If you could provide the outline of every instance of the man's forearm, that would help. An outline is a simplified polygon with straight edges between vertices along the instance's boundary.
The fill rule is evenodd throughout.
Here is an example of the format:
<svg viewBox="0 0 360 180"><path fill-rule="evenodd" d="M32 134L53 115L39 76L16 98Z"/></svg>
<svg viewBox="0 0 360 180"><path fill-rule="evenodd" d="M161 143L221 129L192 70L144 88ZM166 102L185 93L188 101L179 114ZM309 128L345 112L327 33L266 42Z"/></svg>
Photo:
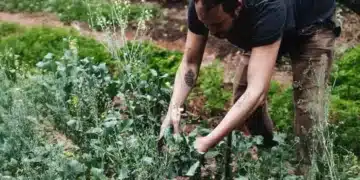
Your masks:
<svg viewBox="0 0 360 180"><path fill-rule="evenodd" d="M220 123L206 138L208 138L209 142L209 147L212 147L218 143L236 127L237 127L242 124L244 124L246 119L250 116L263 101L263 93L261 92L256 92L248 90L246 90L244 94L240 97L232 107L224 118Z"/></svg>
<svg viewBox="0 0 360 180"><path fill-rule="evenodd" d="M199 64L193 63L188 63L185 58L181 63L176 75L173 88L173 92L170 103L169 108L180 108L180 107L184 102L188 96L194 86L195 86L198 75L199 68Z"/></svg>

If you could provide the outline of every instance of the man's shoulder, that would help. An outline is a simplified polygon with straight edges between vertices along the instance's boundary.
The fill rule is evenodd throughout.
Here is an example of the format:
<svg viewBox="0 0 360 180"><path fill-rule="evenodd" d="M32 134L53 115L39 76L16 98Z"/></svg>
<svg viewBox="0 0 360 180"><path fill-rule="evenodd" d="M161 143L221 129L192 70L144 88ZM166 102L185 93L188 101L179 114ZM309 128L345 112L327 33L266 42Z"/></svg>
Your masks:
<svg viewBox="0 0 360 180"><path fill-rule="evenodd" d="M282 37L283 33L287 28L289 23L288 21L287 6L283 0L245 0L246 4L245 3L246 10L245 8L246 21L242 22L248 22L249 27L250 31L250 46L253 47L271 44L276 41Z"/></svg>

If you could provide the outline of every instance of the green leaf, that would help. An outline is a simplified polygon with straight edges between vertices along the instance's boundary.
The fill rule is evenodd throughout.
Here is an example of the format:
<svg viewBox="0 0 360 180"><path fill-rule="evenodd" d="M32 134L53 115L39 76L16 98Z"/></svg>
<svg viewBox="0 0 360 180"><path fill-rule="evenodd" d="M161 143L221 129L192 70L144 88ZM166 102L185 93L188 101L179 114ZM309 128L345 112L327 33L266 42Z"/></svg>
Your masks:
<svg viewBox="0 0 360 180"><path fill-rule="evenodd" d="M286 180L297 180L298 178L298 176L292 175L288 175L283 179Z"/></svg>
<svg viewBox="0 0 360 180"><path fill-rule="evenodd" d="M240 177L235 178L235 180L248 180L248 178L244 176L240 176Z"/></svg>
<svg viewBox="0 0 360 180"><path fill-rule="evenodd" d="M172 137L172 128L170 127L168 127L164 129L164 135L165 139L168 139Z"/></svg>
<svg viewBox="0 0 360 180"><path fill-rule="evenodd" d="M206 153L205 156L206 159L211 158L213 158L220 154L218 151L210 151Z"/></svg>
<svg viewBox="0 0 360 180"><path fill-rule="evenodd" d="M142 161L150 165L154 163L154 162L153 158L149 157L144 157L143 156Z"/></svg>
<svg viewBox="0 0 360 180"><path fill-rule="evenodd" d="M102 180L108 179L107 178L104 174L102 169L96 168L91 168L91 175Z"/></svg>
<svg viewBox="0 0 360 180"><path fill-rule="evenodd" d="M68 127L69 126L71 126L75 124L76 122L76 120L72 120L74 119L70 120L67 122Z"/></svg>
<svg viewBox="0 0 360 180"><path fill-rule="evenodd" d="M255 136L254 139L255 144L258 145L262 144L263 140L263 137L261 136Z"/></svg>
<svg viewBox="0 0 360 180"><path fill-rule="evenodd" d="M36 67L41 68L43 68L46 64L46 62L42 61L38 61L40 62L36 63Z"/></svg>
<svg viewBox="0 0 360 180"><path fill-rule="evenodd" d="M138 145L138 140L136 136L133 135L129 137L131 138L128 139L128 143L133 147L139 146Z"/></svg>
<svg viewBox="0 0 360 180"><path fill-rule="evenodd" d="M277 133L275 134L273 139L275 140L273 141L276 141L280 144L284 144L285 143L284 139L285 140L286 135L282 133Z"/></svg>
<svg viewBox="0 0 360 180"><path fill-rule="evenodd" d="M200 126L198 131L200 135L205 136L211 132L211 130L206 128L201 127Z"/></svg>
<svg viewBox="0 0 360 180"><path fill-rule="evenodd" d="M117 121L107 121L109 122L105 122L104 125L106 128L110 128L114 127L117 123Z"/></svg>
<svg viewBox="0 0 360 180"><path fill-rule="evenodd" d="M54 54L50 53L49 53L43 57L46 59L48 59L48 60L53 58Z"/></svg>
<svg viewBox="0 0 360 180"><path fill-rule="evenodd" d="M69 163L69 167L73 172L77 173L81 173L85 172L85 166L77 161L78 160L71 160Z"/></svg>
<svg viewBox="0 0 360 180"><path fill-rule="evenodd" d="M179 134L174 134L173 137L176 143L180 143L183 142L183 137Z"/></svg>
<svg viewBox="0 0 360 180"><path fill-rule="evenodd" d="M125 168L121 168L123 169L120 169L118 179L120 180L125 179L129 177L128 174L129 174L129 170Z"/></svg>
<svg viewBox="0 0 360 180"><path fill-rule="evenodd" d="M192 165L186 174L186 176L194 176L197 170L200 166L200 161L198 161Z"/></svg>
<svg viewBox="0 0 360 180"><path fill-rule="evenodd" d="M103 132L104 131L100 128L92 128L87 131L86 132L86 133L91 134L99 134Z"/></svg>
<svg viewBox="0 0 360 180"><path fill-rule="evenodd" d="M166 73L159 78L165 78L169 77L169 74Z"/></svg>
<svg viewBox="0 0 360 180"><path fill-rule="evenodd" d="M157 75L158 77L158 72L157 74L156 70L152 69L150 69L151 74L156 77Z"/></svg>
<svg viewBox="0 0 360 180"><path fill-rule="evenodd" d="M191 132L188 136L191 137L196 137L198 133L198 128L197 128L192 131Z"/></svg>

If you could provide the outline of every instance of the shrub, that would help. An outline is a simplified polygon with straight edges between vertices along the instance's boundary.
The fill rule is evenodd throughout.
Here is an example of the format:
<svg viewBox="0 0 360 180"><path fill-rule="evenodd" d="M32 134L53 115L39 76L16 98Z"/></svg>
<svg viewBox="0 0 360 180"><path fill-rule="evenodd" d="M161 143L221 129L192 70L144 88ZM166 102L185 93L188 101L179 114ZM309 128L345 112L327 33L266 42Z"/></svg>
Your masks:
<svg viewBox="0 0 360 180"><path fill-rule="evenodd" d="M340 96L335 93L330 95L331 101L330 100L329 119L331 125L337 127L331 129L338 135L335 139L335 146L339 148L343 148L353 152L357 155L359 155L360 150L358 137L360 136L359 132L360 124L359 117L360 111L360 105L359 101L353 101L340 98ZM294 110L292 96L292 88L288 88L283 90L274 82L270 91L269 97L270 101L269 111L271 116L280 132L285 132L289 134L293 133L293 122Z"/></svg>
<svg viewBox="0 0 360 180"><path fill-rule="evenodd" d="M172 179L179 175L190 174L199 168L199 163L193 153L192 144L198 132L194 131L188 136L173 136L168 132L166 138L168 151L158 155L156 141L161 117L166 112L170 96L169 77L156 69L149 68L150 56L135 44L129 43L127 48L121 49L117 60L118 74L111 76L105 63L96 64L87 58L79 58L76 47L71 40L70 46L60 57L48 54L41 61L36 64L41 73L33 74L26 78L16 73L17 78L16 82L8 80L1 71L5 68L0 68L0 80L4 83L0 88L0 151L0 178L16 178L27 177L35 179L106 179L110 178L121 179ZM293 170L294 144L286 142L283 136L274 136L281 145L259 152L260 158L257 162L249 157L248 148L261 142L258 137L251 138L241 137L235 133L232 147L237 156L235 161L238 166L235 170L237 177L242 178L246 177L258 179L279 178L297 178L287 171ZM36 134L44 122L51 122L77 145L80 149L70 152L51 145ZM222 92L217 87L221 87L221 66L215 65L204 70L203 78L213 75L211 81L205 78L205 88L214 88L213 92ZM344 179L356 176L358 168L358 160L352 156L336 159L342 164L341 169ZM115 92L123 98L119 108L113 108L110 104L110 95L108 91ZM276 96L283 91L274 84L271 90L272 96ZM204 158L221 157L221 151L213 151ZM11 54L8 59L15 58ZM344 160L352 160L345 164Z"/></svg>
<svg viewBox="0 0 360 180"><path fill-rule="evenodd" d="M146 53L146 56L150 57L148 59L150 67L154 69L159 71L164 74L168 74L170 77L175 78L176 73L180 65L180 63L182 59L183 54L181 52L175 51L171 51L157 47L148 43L141 46Z"/></svg>
<svg viewBox="0 0 360 180"><path fill-rule="evenodd" d="M150 73L144 76L150 75L153 73L163 74L165 79L168 81L172 81L174 79L182 58L182 53L177 51L171 51L161 48L157 47L157 46L150 42L127 42L124 46L117 50L116 57L118 58L119 62L128 61L127 59L137 59L148 65L143 67L144 72ZM123 67L117 66L117 69L122 69ZM119 74L119 72L114 72L115 76Z"/></svg>
<svg viewBox="0 0 360 180"><path fill-rule="evenodd" d="M329 115L329 120L334 128L331 129L336 132L337 136L335 139L336 152L342 152L338 149L346 149L353 152L357 155L359 155L360 149L358 137L360 136L360 120L360 104L359 97L360 88L359 84L360 78L359 74L360 70L358 65L360 60L360 46L359 46L346 52L341 59L337 60L334 64L334 68L330 80L333 86L331 91ZM282 90L276 83L272 83L270 91L270 113L273 120L275 121L276 125L281 131L291 133L292 131L293 108L292 97L292 88Z"/></svg>
<svg viewBox="0 0 360 180"><path fill-rule="evenodd" d="M217 60L210 65L200 69L200 72L198 77L197 84L194 90L194 93L200 93L200 95L204 95L206 100L206 103L204 107L204 110L209 113L214 114L224 111L224 107L227 102L231 101L232 93L232 92L224 88L223 83L223 74L224 69L219 60Z"/></svg>
<svg viewBox="0 0 360 180"><path fill-rule="evenodd" d="M269 112L272 119L275 123L276 127L280 132L289 133L293 133L293 119L294 115L293 100L292 101L293 94L292 87L289 87L284 89L280 87L279 83L275 82L277 81L272 81L270 86L268 98L269 102Z"/></svg>
<svg viewBox="0 0 360 180"><path fill-rule="evenodd" d="M331 117L331 121L338 127L336 129L338 137L335 140L336 145L340 146L346 149L350 150L359 156L360 154L360 143L358 138L360 135L360 93L360 87L359 83L360 79L360 68L359 64L360 60L360 46L350 49L338 60L335 63L333 71L331 78L332 82L334 82L332 92L333 96L332 97L331 111L330 113Z"/></svg>
<svg viewBox="0 0 360 180"><path fill-rule="evenodd" d="M296 162L295 149L293 148L297 143L292 141L288 142L285 140L287 139L286 134L280 133L274 133L274 140L278 142L278 145L268 149L262 149L258 151L259 160L254 160L252 155L249 149L255 145L259 145L262 144L262 137L258 136L252 137L246 137L239 133L234 133L233 140L233 151L235 155L236 169L235 173L238 179L292 179L302 179L302 176L296 176L294 172L296 168L296 164L293 162Z"/></svg>
<svg viewBox="0 0 360 180"><path fill-rule="evenodd" d="M24 11L33 12L37 12L41 11L45 8L49 1L47 0L31 0L33 1L27 0L4 0L0 2L0 10L3 11L17 12Z"/></svg>
<svg viewBox="0 0 360 180"><path fill-rule="evenodd" d="M0 23L0 41L3 37L4 38L8 36L16 33L20 33L24 31L24 28L19 25L13 23L1 22Z"/></svg>
<svg viewBox="0 0 360 180"><path fill-rule="evenodd" d="M88 177L95 174L105 180L105 175L109 177L115 177L119 179L133 178L138 179L161 179L165 176L175 177L181 167L177 165L183 156L179 152L167 153L163 156L159 157L156 151L156 140L160 124L159 120L167 108L170 95L169 87L164 87L166 76L153 69L149 69L146 59L142 55L142 49L130 51L123 50L123 59L118 59L120 73L116 79L112 79L105 64L95 65L86 58L80 59L75 48L66 51L62 57L56 57L49 54L41 61L37 63L42 73L30 75L28 79L18 78L17 83L21 84L25 81L31 82L31 86L25 88L13 85L17 89L30 96L29 101L32 105L34 116L34 121L41 120L55 124L57 128L65 133L81 149L72 153L72 157L69 163L62 163L66 167L51 168L67 174L70 179ZM109 101L111 95L107 94L107 88L113 88L123 99L118 109L113 109ZM57 161L51 163L46 160L42 163L45 168L49 166L61 162ZM18 177L30 171L25 169L23 174L6 174L11 177ZM29 175L31 177L46 179L41 176ZM53 172L55 177L59 173ZM19 163L24 163L20 158ZM18 171L19 167L13 170Z"/></svg>
<svg viewBox="0 0 360 180"><path fill-rule="evenodd" d="M331 118L333 122L336 126L336 132L337 136L335 139L335 145L338 147L337 152L341 152L341 149L346 149L352 152L356 154L354 155L360 156L360 142L359 138L360 134L360 102L356 101L344 100L335 95L331 98L333 102L331 108Z"/></svg>
<svg viewBox="0 0 360 180"><path fill-rule="evenodd" d="M64 148L61 144L56 145L50 144L45 134L46 125L41 123L47 120L40 111L39 104L34 102L37 92L41 92L41 87L36 85L36 81L23 78L22 76L17 76L18 82L16 83L7 78L3 70L4 69L0 69L0 79L2 83L0 87L0 163L0 179L11 179L14 177L21 178L42 179L73 178L80 174L73 169L80 169L74 166L82 167L82 164L73 159L69 158L64 155Z"/></svg>
<svg viewBox="0 0 360 180"><path fill-rule="evenodd" d="M69 48L69 44L67 41L68 38L76 39L78 46L78 54L80 58L89 57L93 58L95 62L110 62L111 57L109 53L106 51L104 46L93 39L81 36L72 29L66 29L43 27L36 27L24 30L24 32L20 34L13 34L1 39L0 44L0 49L2 49L2 54L5 54L6 51L10 51L14 54L18 56L17 61L9 61L5 63L4 62L1 64L6 64L10 67L15 69L21 67L19 66L30 67L28 68L34 67L36 63L42 60L44 56L51 52L55 58L60 58L64 50Z"/></svg>
<svg viewBox="0 0 360 180"><path fill-rule="evenodd" d="M336 62L334 66L334 71L331 76L332 82L334 82L333 94L336 94L340 96L340 98L355 101L359 101L360 99L360 87L359 83L360 79L360 45L356 47L349 50L338 60Z"/></svg>

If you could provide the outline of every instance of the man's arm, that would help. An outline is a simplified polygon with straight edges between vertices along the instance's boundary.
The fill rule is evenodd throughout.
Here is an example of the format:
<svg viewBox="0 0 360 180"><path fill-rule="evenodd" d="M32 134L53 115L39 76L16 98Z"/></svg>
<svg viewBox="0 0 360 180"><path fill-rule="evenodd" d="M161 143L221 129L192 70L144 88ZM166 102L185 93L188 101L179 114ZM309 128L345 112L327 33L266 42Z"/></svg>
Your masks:
<svg viewBox="0 0 360 180"><path fill-rule="evenodd" d="M166 118L163 123L161 129L165 128L172 123L174 125L174 129L175 133L179 133L179 129L180 119L178 118L172 118L171 112L176 112L184 102L190 93L196 82L206 44L207 38L206 36L199 35L195 34L188 30L187 37L184 51L184 55L182 61L178 69L176 74L175 79L171 101L169 107L167 116L171 117ZM174 121L172 122L165 122L167 121Z"/></svg>
<svg viewBox="0 0 360 180"><path fill-rule="evenodd" d="M195 146L199 152L206 152L210 148L217 144L236 127L237 127L245 123L245 121L256 109L259 105L263 102L269 87L273 71L276 61L280 44L280 39L274 43L269 45L264 46L260 46L252 49L252 51L248 67L248 85L246 90L244 93L235 103L221 122L208 136L200 138L195 142Z"/></svg>

